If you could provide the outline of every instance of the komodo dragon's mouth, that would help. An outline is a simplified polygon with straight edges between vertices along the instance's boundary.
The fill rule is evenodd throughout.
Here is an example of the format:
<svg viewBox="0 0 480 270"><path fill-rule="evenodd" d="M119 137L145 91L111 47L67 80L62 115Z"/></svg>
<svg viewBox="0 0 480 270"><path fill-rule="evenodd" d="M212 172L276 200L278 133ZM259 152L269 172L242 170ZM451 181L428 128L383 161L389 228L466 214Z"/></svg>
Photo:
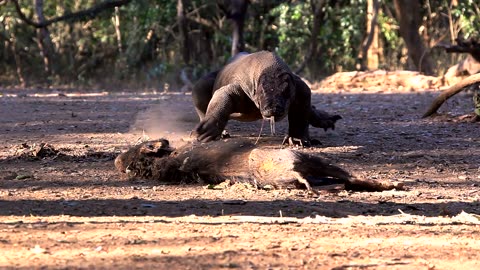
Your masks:
<svg viewBox="0 0 480 270"><path fill-rule="evenodd" d="M260 110L262 117L266 119L273 118L277 121L279 121L284 118L287 112L286 106L266 106L264 105Z"/></svg>

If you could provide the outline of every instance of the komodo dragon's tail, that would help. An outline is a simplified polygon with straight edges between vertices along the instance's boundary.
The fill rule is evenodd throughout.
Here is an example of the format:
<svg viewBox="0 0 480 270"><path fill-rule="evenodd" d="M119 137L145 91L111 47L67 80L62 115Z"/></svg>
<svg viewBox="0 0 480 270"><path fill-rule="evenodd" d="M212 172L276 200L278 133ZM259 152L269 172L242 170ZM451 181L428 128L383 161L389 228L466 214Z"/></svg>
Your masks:
<svg viewBox="0 0 480 270"><path fill-rule="evenodd" d="M318 128L323 128L325 131L330 128L335 130L335 125L336 121L341 119L343 118L339 115L332 115L322 110L318 110L315 106L311 106L310 118L309 121L310 125L311 125Z"/></svg>

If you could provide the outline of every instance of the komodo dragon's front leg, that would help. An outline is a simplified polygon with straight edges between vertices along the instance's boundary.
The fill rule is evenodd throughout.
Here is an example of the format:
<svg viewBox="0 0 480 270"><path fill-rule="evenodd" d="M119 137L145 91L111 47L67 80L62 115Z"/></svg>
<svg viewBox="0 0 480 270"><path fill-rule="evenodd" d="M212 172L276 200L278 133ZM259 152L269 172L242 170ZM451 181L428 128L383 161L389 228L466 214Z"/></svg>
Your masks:
<svg viewBox="0 0 480 270"><path fill-rule="evenodd" d="M310 140L308 125L311 125L318 128L323 128L325 131L330 128L334 130L336 121L343 118L338 115L332 115L324 111L316 109L315 106L311 106L311 91L310 89L301 78L295 75L294 77L295 87L295 99L290 107L288 116L289 124L289 131L288 136L284 138L284 143L295 144L299 144L303 146L309 146L312 144L322 144L317 140Z"/></svg>
<svg viewBox="0 0 480 270"><path fill-rule="evenodd" d="M219 71L215 71L208 74L198 80L195 84L192 90L192 97L195 108L201 122L204 119L208 106L213 95L213 90L215 81Z"/></svg>
<svg viewBox="0 0 480 270"><path fill-rule="evenodd" d="M290 144L299 144L302 146L310 146L311 144L309 133L309 121L311 109L311 102L310 97L311 95L309 91L303 91L303 89L296 88L295 96L295 100L290 106L288 114L288 119L289 125L288 134L286 138L284 139L284 143L288 142Z"/></svg>
<svg viewBox="0 0 480 270"><path fill-rule="evenodd" d="M197 134L197 139L202 142L207 142L219 138L227 123L232 113L238 112L241 107L243 102L247 97L240 86L236 84L229 84L215 91L209 103L204 117L196 127L194 132Z"/></svg>
<svg viewBox="0 0 480 270"><path fill-rule="evenodd" d="M294 144L299 144L303 146L310 146L312 142L311 142L309 134L309 124L310 116L312 112L311 99L311 93L310 89L299 77L294 75L293 79L295 86L295 98L290 106L288 114L289 130L287 135L284 140L284 144L287 143L291 145Z"/></svg>

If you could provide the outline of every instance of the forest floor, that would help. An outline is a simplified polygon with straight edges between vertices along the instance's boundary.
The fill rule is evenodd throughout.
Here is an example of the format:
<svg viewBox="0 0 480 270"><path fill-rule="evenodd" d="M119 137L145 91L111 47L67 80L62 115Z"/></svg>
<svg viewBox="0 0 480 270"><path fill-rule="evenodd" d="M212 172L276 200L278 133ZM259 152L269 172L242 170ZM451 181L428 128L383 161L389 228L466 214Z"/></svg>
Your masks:
<svg viewBox="0 0 480 270"><path fill-rule="evenodd" d="M156 182L127 180L113 167L113 159L146 134L151 138L166 137L179 145L198 121L191 104L191 96L185 93L123 92L56 90L1 90L0 102L0 268L18 268L205 269L237 268L260 269L480 269L480 123L469 123L467 114L473 111L471 95L462 93L449 100L441 109L442 115L422 120L422 114L439 91L373 87L314 88L312 100L317 107L343 116L334 132L310 128L311 136L324 143L321 147L304 150L326 157L360 177L403 182L407 189L378 192L323 192L312 197L304 190L257 190L238 184L220 189L210 189L203 185L167 185ZM233 136L258 136L261 122L243 123L231 121L228 129ZM277 125L277 136L264 135L259 143L281 143L286 123ZM58 150L60 154L43 158L34 157L43 142ZM270 134L267 127L262 133Z"/></svg>

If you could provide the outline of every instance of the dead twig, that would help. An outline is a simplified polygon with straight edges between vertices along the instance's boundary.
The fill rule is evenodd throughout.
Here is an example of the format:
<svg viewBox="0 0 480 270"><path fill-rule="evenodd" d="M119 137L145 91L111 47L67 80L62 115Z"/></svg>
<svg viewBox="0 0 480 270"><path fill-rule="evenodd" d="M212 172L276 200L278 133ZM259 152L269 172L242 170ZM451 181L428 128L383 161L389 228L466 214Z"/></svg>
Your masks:
<svg viewBox="0 0 480 270"><path fill-rule="evenodd" d="M443 103L451 97L457 94L469 86L476 83L480 83L480 73L478 73L470 76L456 84L451 87L440 94L432 103L428 109L421 118L425 118L428 117L437 112L437 111L443 104Z"/></svg>
<svg viewBox="0 0 480 270"><path fill-rule="evenodd" d="M119 0L115 1L109 0L96 5L90 8L76 12L64 15L40 22L36 22L30 19L22 12L21 7L18 0L10 0L13 4L20 19L27 24L32 26L36 28L44 28L54 23L62 21L78 21L91 19L101 12L128 4L132 1L130 0Z"/></svg>

